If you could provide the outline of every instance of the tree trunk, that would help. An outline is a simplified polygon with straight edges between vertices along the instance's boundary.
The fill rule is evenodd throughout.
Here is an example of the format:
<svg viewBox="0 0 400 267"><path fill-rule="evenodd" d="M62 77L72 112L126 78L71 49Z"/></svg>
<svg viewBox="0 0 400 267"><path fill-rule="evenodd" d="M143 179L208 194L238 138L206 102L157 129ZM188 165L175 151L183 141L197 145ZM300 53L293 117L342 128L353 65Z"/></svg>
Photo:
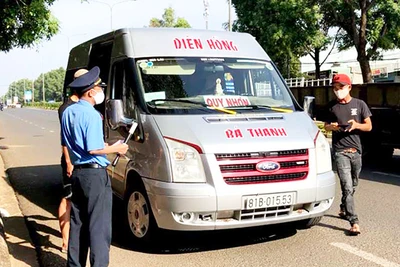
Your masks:
<svg viewBox="0 0 400 267"><path fill-rule="evenodd" d="M314 59L315 63L315 79L320 79L320 50L319 48L315 48L314 54L315 53Z"/></svg>
<svg viewBox="0 0 400 267"><path fill-rule="evenodd" d="M370 66L368 57L365 55L359 55L357 59L360 65L361 70L363 79L363 83L371 83L372 81L371 69Z"/></svg>
<svg viewBox="0 0 400 267"><path fill-rule="evenodd" d="M367 34L366 36L367 28L367 1L365 0L360 0L361 16L359 28L360 28L359 35L359 40L358 47L356 46L357 51L358 49L358 57L357 59L360 65L360 66L362 73L363 79L363 83L368 83L372 82L371 67L370 69L369 58L366 53L367 45Z"/></svg>

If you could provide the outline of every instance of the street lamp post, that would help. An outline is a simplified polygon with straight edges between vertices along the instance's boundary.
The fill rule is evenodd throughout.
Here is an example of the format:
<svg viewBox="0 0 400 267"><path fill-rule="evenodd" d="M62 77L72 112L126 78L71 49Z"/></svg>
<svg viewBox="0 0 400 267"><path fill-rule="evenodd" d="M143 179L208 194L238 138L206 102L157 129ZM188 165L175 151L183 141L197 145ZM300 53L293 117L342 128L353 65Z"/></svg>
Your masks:
<svg viewBox="0 0 400 267"><path fill-rule="evenodd" d="M86 33L76 34L72 35L68 35L60 33L60 35L61 35L67 38L67 47L69 52L70 48L70 38L75 36L86 35Z"/></svg>
<svg viewBox="0 0 400 267"><path fill-rule="evenodd" d="M42 92L43 102L45 102L45 95L44 80L44 71L42 74Z"/></svg>
<svg viewBox="0 0 400 267"><path fill-rule="evenodd" d="M229 0L228 3L229 7L228 12L228 17L229 21L228 22L228 30L231 31L232 31L232 27L231 14L232 4L231 2L233 1Z"/></svg>
<svg viewBox="0 0 400 267"><path fill-rule="evenodd" d="M105 2L94 0L90 0L93 2L100 3L108 6L110 10L110 29L113 30L113 11L112 13L114 6L115 6L122 3L135 1L137 0L126 0L119 2L115 3L111 5Z"/></svg>

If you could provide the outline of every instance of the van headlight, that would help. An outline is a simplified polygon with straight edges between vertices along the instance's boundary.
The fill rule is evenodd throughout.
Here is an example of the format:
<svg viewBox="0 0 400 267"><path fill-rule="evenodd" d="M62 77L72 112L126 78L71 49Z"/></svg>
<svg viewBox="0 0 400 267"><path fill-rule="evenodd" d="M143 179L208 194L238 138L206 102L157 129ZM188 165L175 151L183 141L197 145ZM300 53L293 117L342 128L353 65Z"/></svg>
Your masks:
<svg viewBox="0 0 400 267"><path fill-rule="evenodd" d="M322 132L318 131L316 136L314 140L315 145L316 157L317 174L319 174L327 172L332 170L331 155L330 147L329 143L325 137Z"/></svg>
<svg viewBox="0 0 400 267"><path fill-rule="evenodd" d="M206 179L204 170L202 162L200 157L200 153L202 153L201 148L196 145L192 144L182 141L166 137L165 139L169 152L171 160L172 170L172 182L189 183L205 183Z"/></svg>

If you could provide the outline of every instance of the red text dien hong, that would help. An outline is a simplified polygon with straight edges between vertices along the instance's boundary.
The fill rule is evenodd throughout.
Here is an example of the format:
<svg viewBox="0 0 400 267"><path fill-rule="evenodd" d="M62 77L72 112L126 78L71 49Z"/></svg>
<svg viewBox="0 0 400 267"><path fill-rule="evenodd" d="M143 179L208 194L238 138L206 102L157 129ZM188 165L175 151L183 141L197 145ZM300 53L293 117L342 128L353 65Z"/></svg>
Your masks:
<svg viewBox="0 0 400 267"><path fill-rule="evenodd" d="M202 39L186 38L180 38L182 39L175 38L174 40L174 44L176 49L190 49L194 50L195 49L200 50L205 49L202 47L207 47L212 50L221 50L234 51L238 51L238 49L236 45L234 45L233 41L223 40L214 39L210 39L206 40L205 44L205 46L201 40Z"/></svg>

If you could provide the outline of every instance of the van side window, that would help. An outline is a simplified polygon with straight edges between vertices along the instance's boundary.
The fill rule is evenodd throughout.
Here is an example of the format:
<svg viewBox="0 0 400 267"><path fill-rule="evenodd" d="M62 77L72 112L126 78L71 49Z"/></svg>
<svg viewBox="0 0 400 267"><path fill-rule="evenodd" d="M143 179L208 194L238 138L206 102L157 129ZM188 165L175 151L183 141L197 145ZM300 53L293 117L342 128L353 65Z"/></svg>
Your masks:
<svg viewBox="0 0 400 267"><path fill-rule="evenodd" d="M128 70L128 63L127 59L122 61L117 62L113 65L112 80L110 96L110 99L121 99L123 102L124 112L127 117L131 118L135 118L134 106L135 102L135 98L133 82L133 77L130 77Z"/></svg>

